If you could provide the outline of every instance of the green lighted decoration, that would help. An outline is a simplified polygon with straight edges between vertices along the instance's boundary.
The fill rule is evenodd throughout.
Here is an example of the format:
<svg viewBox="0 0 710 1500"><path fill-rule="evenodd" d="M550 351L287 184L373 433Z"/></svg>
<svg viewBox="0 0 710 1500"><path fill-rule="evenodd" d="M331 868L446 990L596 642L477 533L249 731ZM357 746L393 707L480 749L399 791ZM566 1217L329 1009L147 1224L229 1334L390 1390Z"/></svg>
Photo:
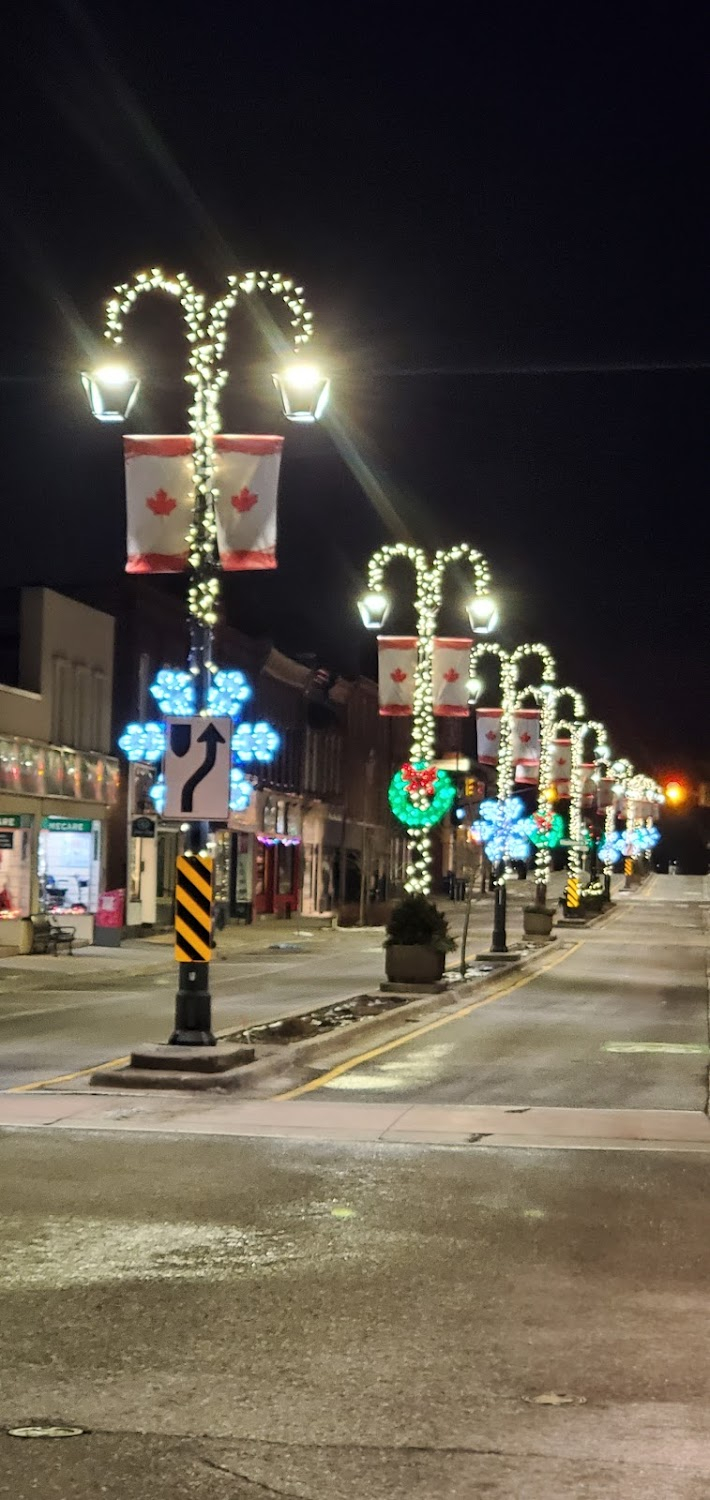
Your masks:
<svg viewBox="0 0 710 1500"><path fill-rule="evenodd" d="M395 817L408 828L425 828L437 824L450 809L456 794L455 786L447 773L422 761L404 764L394 776L390 784L388 795L390 807Z"/></svg>
<svg viewBox="0 0 710 1500"><path fill-rule="evenodd" d="M526 823L526 834L535 847L550 850L558 846L563 838L565 827L563 817L549 809L535 811L528 819Z"/></svg>

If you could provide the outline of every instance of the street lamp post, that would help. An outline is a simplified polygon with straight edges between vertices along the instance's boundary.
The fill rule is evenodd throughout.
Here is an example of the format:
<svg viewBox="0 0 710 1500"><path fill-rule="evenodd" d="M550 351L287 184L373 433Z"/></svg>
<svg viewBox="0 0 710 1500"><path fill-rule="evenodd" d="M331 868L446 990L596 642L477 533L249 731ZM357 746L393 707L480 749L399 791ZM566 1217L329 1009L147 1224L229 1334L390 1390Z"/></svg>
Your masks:
<svg viewBox="0 0 710 1500"><path fill-rule="evenodd" d="M556 725L556 732L565 727L571 733L572 751L570 794L569 829L570 846L569 857L569 871L565 897L567 911L578 911L579 905L584 853L584 844L582 828L582 809L584 790L584 775L583 771L585 742L590 734L595 734L599 744L608 755L606 743L607 733L603 724L593 719L579 721L575 719L573 725L564 720Z"/></svg>
<svg viewBox="0 0 710 1500"><path fill-rule="evenodd" d="M227 290L209 306L204 294L197 290L184 272L168 276L159 268L137 273L116 288L106 307L104 337L116 355L123 345L124 321L141 297L158 291L174 299L180 306L188 349L187 369L183 377L193 393L188 415L192 446L192 514L188 537L188 607L190 631L189 669L194 679L197 712L206 714L213 671L212 646L219 594L219 569L215 513L214 440L220 429L220 398L229 373L224 366L228 318L242 293L267 292L281 300L290 314L294 354L301 357L313 334L312 315L306 305L302 288L276 272L262 271L227 276ZM208 963L180 963L174 1029L170 1042L181 1045L213 1045ZM140 381L127 367L116 361L81 376L92 414L101 422L124 423L137 397ZM319 418L328 399L329 381L298 357L293 368L273 377L288 421L311 422ZM188 837L190 853L204 852L209 838L209 824L192 821Z"/></svg>
<svg viewBox="0 0 710 1500"><path fill-rule="evenodd" d="M541 701L540 728L540 753L539 806L543 811L553 791L554 773L555 738L559 725L558 717L563 700L569 700L575 722L581 720L585 712L584 702L580 693L576 689L566 686L559 688L545 682L541 687L529 690ZM547 888L550 866L550 852L548 840L543 838L537 843L535 861L536 905L544 909L547 899Z"/></svg>
<svg viewBox="0 0 710 1500"><path fill-rule="evenodd" d="M431 560L422 549L403 542L384 546L371 557L368 567L368 592L357 606L367 629L381 630L389 614L390 600L384 589L384 572L395 559L404 558L413 564L415 576L415 607L417 627L417 653L412 712L411 763L430 767L435 759L435 721L433 695L433 662L436 625L442 601L444 572L450 563L467 562L472 565L474 574L474 594L467 607L471 630L478 634L486 634L495 629L497 618L495 606L488 592L490 579L488 564L480 551L465 543L438 550ZM406 892L429 895L431 891L431 836L428 827L408 827L409 856L405 884Z"/></svg>
<svg viewBox="0 0 710 1500"><path fill-rule="evenodd" d="M539 643L522 644L510 653L496 643L484 642L474 646L471 653L471 681L477 685L477 669L479 663L486 654L496 659L499 667L501 710L497 774L497 797L502 821L505 802L514 790L513 778L512 739L515 713L518 703L520 669L528 657L536 657L541 661L543 684L553 684L556 671L554 659L546 646ZM504 857L496 861L492 871L494 898L494 915L491 948L492 953L505 954L507 950L506 912L507 904L507 861Z"/></svg>

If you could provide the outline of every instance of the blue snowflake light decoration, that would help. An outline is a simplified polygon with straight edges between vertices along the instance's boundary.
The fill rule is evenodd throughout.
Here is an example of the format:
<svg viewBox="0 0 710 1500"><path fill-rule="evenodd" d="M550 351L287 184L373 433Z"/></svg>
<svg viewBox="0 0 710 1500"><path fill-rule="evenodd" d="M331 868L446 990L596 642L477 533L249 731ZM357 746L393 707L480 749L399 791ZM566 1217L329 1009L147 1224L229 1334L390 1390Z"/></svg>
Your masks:
<svg viewBox="0 0 710 1500"><path fill-rule="evenodd" d="M156 763L162 759L165 747L165 725L154 722L144 724L134 723L128 725L119 739L118 743L129 762Z"/></svg>
<svg viewBox="0 0 710 1500"><path fill-rule="evenodd" d="M530 843L525 827L526 811L521 797L513 796L502 801L487 799L480 804L478 821L473 824L472 833L483 843L487 855L493 865L505 861L523 861L528 858Z"/></svg>
<svg viewBox="0 0 710 1500"><path fill-rule="evenodd" d="M599 844L598 851L600 857L604 864L610 866L614 864L623 856L624 850L624 835L619 832L614 832L605 837Z"/></svg>
<svg viewBox="0 0 710 1500"><path fill-rule="evenodd" d="M154 682L150 685L150 693L155 699L162 713L168 716L186 717L194 715L196 699L194 677L189 671L165 668L159 671Z"/></svg>
<svg viewBox="0 0 710 1500"><path fill-rule="evenodd" d="M164 812L167 790L164 776L161 774L150 789L149 794L151 800L159 816Z"/></svg>
<svg viewBox="0 0 710 1500"><path fill-rule="evenodd" d="M280 750L281 736L266 720L252 724L238 724L232 739L232 770L230 776L230 809L235 812L245 811L251 799L253 786L241 767L249 763L269 764ZM197 699L194 674L187 670L163 668L157 674L149 690L165 717L191 717L195 715ZM245 704L252 696L252 689L244 673L238 669L211 669L212 679L208 691L208 713L232 719L237 725ZM129 724L119 740L119 745L130 762L157 764L162 760L165 752L166 732L164 723L151 722L146 724ZM157 812L162 816L166 801L166 785L162 773L155 782L149 794Z"/></svg>
<svg viewBox="0 0 710 1500"><path fill-rule="evenodd" d="M216 670L208 693L208 705L210 712L218 716L228 716L236 720L240 718L243 706L252 696L252 689L248 682L244 673L236 669Z"/></svg>
<svg viewBox="0 0 710 1500"><path fill-rule="evenodd" d="M261 721L253 724L245 723L239 725L232 739L233 764L246 763L255 760L261 763L271 763L280 749L281 740L280 735L267 722Z"/></svg>
<svg viewBox="0 0 710 1500"><path fill-rule="evenodd" d="M246 810L250 802L253 788L250 782L240 769L232 768L230 775L230 791L229 802L230 810L234 812L241 812Z"/></svg>

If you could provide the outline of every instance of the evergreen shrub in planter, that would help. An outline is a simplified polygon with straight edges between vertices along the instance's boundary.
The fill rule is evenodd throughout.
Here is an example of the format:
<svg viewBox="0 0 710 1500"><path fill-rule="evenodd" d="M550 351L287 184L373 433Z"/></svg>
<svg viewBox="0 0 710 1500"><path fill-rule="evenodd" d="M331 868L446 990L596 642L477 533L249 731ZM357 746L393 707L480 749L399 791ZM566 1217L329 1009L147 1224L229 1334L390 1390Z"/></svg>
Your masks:
<svg viewBox="0 0 710 1500"><path fill-rule="evenodd" d="M439 981L443 974L446 953L453 950L455 943L448 931L448 922L432 901L423 895L404 895L394 908L388 922L385 943L385 961L387 978L390 982L406 984L425 984Z"/></svg>

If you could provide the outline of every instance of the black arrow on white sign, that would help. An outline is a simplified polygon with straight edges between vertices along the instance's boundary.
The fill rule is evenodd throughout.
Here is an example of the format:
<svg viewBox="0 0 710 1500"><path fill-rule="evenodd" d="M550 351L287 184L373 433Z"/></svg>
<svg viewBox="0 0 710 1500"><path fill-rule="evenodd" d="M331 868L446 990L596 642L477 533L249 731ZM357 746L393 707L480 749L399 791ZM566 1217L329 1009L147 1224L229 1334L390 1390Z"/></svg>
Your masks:
<svg viewBox="0 0 710 1500"><path fill-rule="evenodd" d="M199 735L197 743L205 743L205 757L203 763L184 784L181 797L181 811L186 814L193 813L193 798L196 788L209 774L216 764L217 745L226 743L224 737L213 723L208 723L203 733Z"/></svg>

